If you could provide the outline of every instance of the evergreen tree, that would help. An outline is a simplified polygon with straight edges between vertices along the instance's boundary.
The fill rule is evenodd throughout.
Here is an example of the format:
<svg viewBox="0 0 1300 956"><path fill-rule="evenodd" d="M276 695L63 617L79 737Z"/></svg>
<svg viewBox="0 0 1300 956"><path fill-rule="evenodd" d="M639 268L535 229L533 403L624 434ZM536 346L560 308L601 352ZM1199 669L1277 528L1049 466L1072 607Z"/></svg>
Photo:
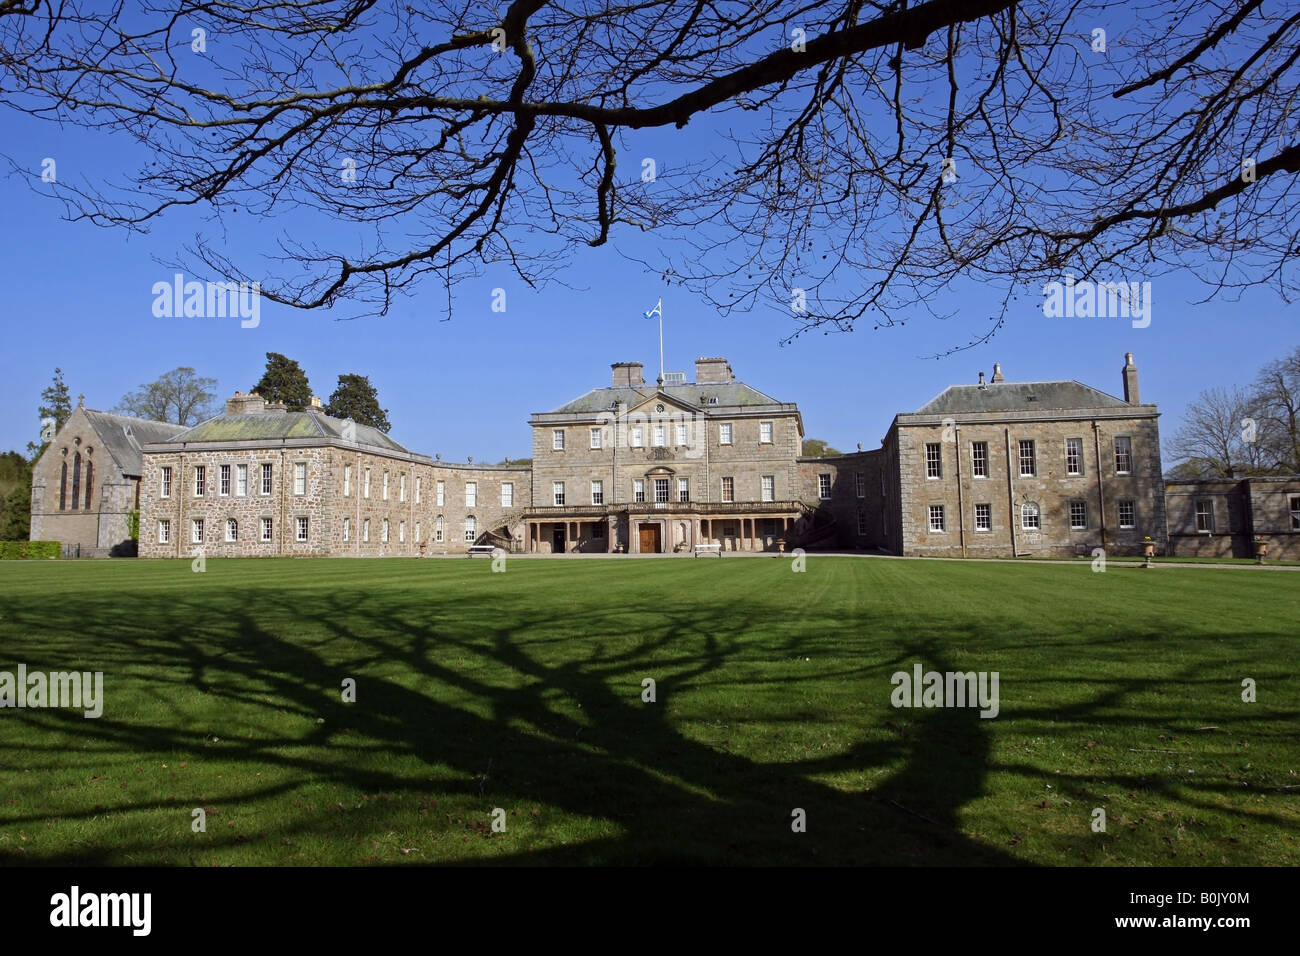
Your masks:
<svg viewBox="0 0 1300 956"><path fill-rule="evenodd" d="M386 410L380 407L376 390L367 377L354 374L339 375L338 385L325 406L326 414L338 418L349 418L358 423L374 427L386 433L391 429Z"/></svg>
<svg viewBox="0 0 1300 956"><path fill-rule="evenodd" d="M309 407L312 395L307 376L296 361L278 353L266 353L267 363L262 379L252 388L268 402L282 402L289 411L300 411Z"/></svg>
<svg viewBox="0 0 1300 956"><path fill-rule="evenodd" d="M37 460L47 447L53 436L66 422L72 410L68 389L64 381L61 368L56 368L52 384L44 389L41 396L41 404L38 409L38 418L41 423L41 438L39 442L29 442L27 446L31 462ZM52 419L53 426L48 425Z"/></svg>

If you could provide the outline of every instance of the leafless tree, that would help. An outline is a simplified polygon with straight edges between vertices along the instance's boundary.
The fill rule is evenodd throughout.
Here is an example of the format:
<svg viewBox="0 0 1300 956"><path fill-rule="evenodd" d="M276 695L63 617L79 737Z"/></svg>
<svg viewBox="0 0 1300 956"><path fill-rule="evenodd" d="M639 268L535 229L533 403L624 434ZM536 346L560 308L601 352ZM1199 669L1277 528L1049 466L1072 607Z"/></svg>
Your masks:
<svg viewBox="0 0 1300 956"><path fill-rule="evenodd" d="M1053 278L1147 280L1192 266L1215 296L1260 283L1294 294L1297 236L1295 107L1300 9L1281 0L1145 0L1122 4L1064 0L896 0L628 0L624 2L516 0L503 8L461 0L248 0L104 3L28 1L29 13L0 16L1 99L36 116L130 133L149 149L152 163L129 184L51 185L75 217L140 229L175 206L201 206L216 223L187 256L222 277L260 280L271 299L308 308L349 300L380 312L424 278L453 283L493 263L507 263L530 285L553 279L574 248L645 230L664 240L653 266L725 311L765 305L791 312L794 332L892 325L929 310L934 292L980 284L1003 297L971 345L1000 328L1017 296L1036 297ZM326 245L285 238L269 261L231 263L215 240L239 221L292 211L295 234L312 235L314 222L359 224L365 237ZM646 151L644 132L689 125L716 133L713 155Z"/></svg>
<svg viewBox="0 0 1300 956"><path fill-rule="evenodd" d="M1252 403L1250 395L1239 387L1213 388L1201 392L1197 400L1189 405L1182 424L1168 444L1173 458L1185 461L1202 477L1234 478L1259 473L1259 423L1251 417Z"/></svg>
<svg viewBox="0 0 1300 956"><path fill-rule="evenodd" d="M118 413L165 422L184 425L196 424L214 415L217 379L198 376L193 367L178 367L124 396L115 409Z"/></svg>
<svg viewBox="0 0 1300 956"><path fill-rule="evenodd" d="M1254 385L1254 400L1265 430L1260 439L1260 447L1268 457L1276 471L1288 474L1300 474L1300 348L1296 348L1289 355L1271 362L1263 367Z"/></svg>

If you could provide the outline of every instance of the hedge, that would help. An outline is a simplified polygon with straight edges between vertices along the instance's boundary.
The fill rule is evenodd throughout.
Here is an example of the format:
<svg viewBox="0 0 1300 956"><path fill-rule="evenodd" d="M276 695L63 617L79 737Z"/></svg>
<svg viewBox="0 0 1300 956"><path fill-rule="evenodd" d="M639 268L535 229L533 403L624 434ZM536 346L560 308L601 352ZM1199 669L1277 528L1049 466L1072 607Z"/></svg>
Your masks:
<svg viewBox="0 0 1300 956"><path fill-rule="evenodd" d="M61 554L61 543L56 541L0 541L0 559L26 559L59 558Z"/></svg>

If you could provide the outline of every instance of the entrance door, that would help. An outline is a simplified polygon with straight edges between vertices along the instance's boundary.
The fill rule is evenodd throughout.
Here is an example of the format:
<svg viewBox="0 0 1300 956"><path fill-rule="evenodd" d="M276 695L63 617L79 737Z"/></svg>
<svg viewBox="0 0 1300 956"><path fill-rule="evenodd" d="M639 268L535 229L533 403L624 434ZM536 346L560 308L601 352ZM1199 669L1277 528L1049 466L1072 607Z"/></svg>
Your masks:
<svg viewBox="0 0 1300 956"><path fill-rule="evenodd" d="M660 553L660 526L656 524L640 525L639 532L640 536L639 549L641 553Z"/></svg>
<svg viewBox="0 0 1300 956"><path fill-rule="evenodd" d="M565 553L565 530L563 525L556 525L553 529L553 553L561 554Z"/></svg>

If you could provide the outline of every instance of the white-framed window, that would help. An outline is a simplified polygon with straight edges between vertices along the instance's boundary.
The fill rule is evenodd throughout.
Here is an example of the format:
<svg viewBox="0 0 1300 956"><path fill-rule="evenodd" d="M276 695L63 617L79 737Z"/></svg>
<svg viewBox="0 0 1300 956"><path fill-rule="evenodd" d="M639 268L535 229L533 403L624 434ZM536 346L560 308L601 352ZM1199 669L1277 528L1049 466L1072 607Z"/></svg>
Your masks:
<svg viewBox="0 0 1300 956"><path fill-rule="evenodd" d="M417 505L421 503L422 497L422 479L420 476L416 476L414 480L414 501Z"/></svg>
<svg viewBox="0 0 1300 956"><path fill-rule="evenodd" d="M589 428L589 433L590 449L598 450L603 448L603 431L601 427Z"/></svg>
<svg viewBox="0 0 1300 956"><path fill-rule="evenodd" d="M766 502L771 502L775 500L774 493L774 476L770 475L761 476L761 501Z"/></svg>
<svg viewBox="0 0 1300 956"><path fill-rule="evenodd" d="M390 524L388 518L381 519L381 543L388 543L389 539L389 532Z"/></svg>
<svg viewBox="0 0 1300 956"><path fill-rule="evenodd" d="M1300 495L1290 495L1288 500L1291 523L1291 530L1300 530Z"/></svg>
<svg viewBox="0 0 1300 956"><path fill-rule="evenodd" d="M350 496L351 486L352 466L349 464L345 464L343 474L343 496Z"/></svg>
<svg viewBox="0 0 1300 956"><path fill-rule="evenodd" d="M1117 436L1115 440L1115 458L1117 474L1129 474L1132 470L1132 455L1131 438L1127 436Z"/></svg>
<svg viewBox="0 0 1300 956"><path fill-rule="evenodd" d="M231 469L230 465L224 464L219 466L219 496L229 496L231 492Z"/></svg>
<svg viewBox="0 0 1300 956"><path fill-rule="evenodd" d="M405 525L405 520L399 522L399 535L398 539L399 543L405 543L406 538Z"/></svg>
<svg viewBox="0 0 1300 956"><path fill-rule="evenodd" d="M827 473L818 474L818 480L819 498L824 500L831 498L831 475Z"/></svg>
<svg viewBox="0 0 1300 956"><path fill-rule="evenodd" d="M643 479L633 479L633 501L642 503L646 501L645 483Z"/></svg>
<svg viewBox="0 0 1300 956"><path fill-rule="evenodd" d="M399 477L399 502L405 502L407 498L406 475L402 473Z"/></svg>
<svg viewBox="0 0 1300 956"><path fill-rule="evenodd" d="M476 507L477 501L477 481L468 481L465 486L465 506L468 508Z"/></svg>
<svg viewBox="0 0 1300 956"><path fill-rule="evenodd" d="M1066 474L1072 476L1079 476L1083 474L1083 442L1081 438L1066 438Z"/></svg>
<svg viewBox="0 0 1300 956"><path fill-rule="evenodd" d="M296 518L296 542L305 542L309 540L309 518L304 516L300 516Z"/></svg>
<svg viewBox="0 0 1300 956"><path fill-rule="evenodd" d="M240 497L248 496L248 464L240 464L236 466L236 495Z"/></svg>
<svg viewBox="0 0 1300 956"><path fill-rule="evenodd" d="M867 535L867 513L865 508L859 507L856 514L857 520L857 535L862 536Z"/></svg>
<svg viewBox="0 0 1300 956"><path fill-rule="evenodd" d="M1118 501L1119 528L1134 528L1136 524L1135 517L1135 501L1131 499L1126 499Z"/></svg>
<svg viewBox="0 0 1300 956"><path fill-rule="evenodd" d="M1069 502L1070 526L1071 530L1086 530L1088 526L1087 513L1087 503L1083 500L1073 500Z"/></svg>
<svg viewBox="0 0 1300 956"><path fill-rule="evenodd" d="M1021 518L1022 530L1040 530L1041 526L1041 517L1039 507L1036 503L1027 502L1022 504L1021 511Z"/></svg>
<svg viewBox="0 0 1300 956"><path fill-rule="evenodd" d="M160 470L160 497L167 498L171 497L172 477L172 468L169 466L163 466Z"/></svg>
<svg viewBox="0 0 1300 956"><path fill-rule="evenodd" d="M443 515L436 516L435 525L435 541L439 543L443 542L445 539L445 523Z"/></svg>
<svg viewBox="0 0 1300 956"><path fill-rule="evenodd" d="M975 531L991 531L991 504L987 503L977 503L975 507Z"/></svg>
<svg viewBox="0 0 1300 956"><path fill-rule="evenodd" d="M654 491L654 499L655 503L668 503L669 499L669 480L665 478L656 478L653 483Z"/></svg>
<svg viewBox="0 0 1300 956"><path fill-rule="evenodd" d="M928 505L929 525L930 532L945 532L945 509L943 505Z"/></svg>
<svg viewBox="0 0 1300 956"><path fill-rule="evenodd" d="M989 460L988 451L988 442L972 442L971 448L972 462L972 477L988 477L989 473L988 464Z"/></svg>
<svg viewBox="0 0 1300 956"><path fill-rule="evenodd" d="M225 527L226 530L225 537L226 542L236 542L238 539L238 523L236 519L232 518L228 518Z"/></svg>
<svg viewBox="0 0 1300 956"><path fill-rule="evenodd" d="M552 444L553 450L564 450L565 446L565 434L563 429L554 429L552 433L553 445Z"/></svg>
<svg viewBox="0 0 1300 956"><path fill-rule="evenodd" d="M1197 499L1195 503L1196 526L1198 532L1209 533L1214 532L1214 520L1212 502L1208 499Z"/></svg>
<svg viewBox="0 0 1300 956"><path fill-rule="evenodd" d="M192 519L192 543L202 543L204 539L204 519L199 518L197 519Z"/></svg>
<svg viewBox="0 0 1300 956"><path fill-rule="evenodd" d="M441 480L437 480L435 488L435 502L437 506L441 507L445 505L445 482Z"/></svg>
<svg viewBox="0 0 1300 956"><path fill-rule="evenodd" d="M389 473L386 469L382 475L381 496L381 500L387 501L389 498Z"/></svg>
<svg viewBox="0 0 1300 956"><path fill-rule="evenodd" d="M197 465L194 471L194 496L199 497L204 496L206 489L206 471L205 466Z"/></svg>
<svg viewBox="0 0 1300 956"><path fill-rule="evenodd" d="M510 481L503 481L501 484L501 496L500 498L502 507L513 507L513 499L514 483Z"/></svg>
<svg viewBox="0 0 1300 956"><path fill-rule="evenodd" d="M721 423L719 426L719 445L729 445L733 443L733 423Z"/></svg>
<svg viewBox="0 0 1300 956"><path fill-rule="evenodd" d="M1020 440L1018 444L1019 448L1019 468L1021 477L1031 477L1036 475L1035 441L1031 440Z"/></svg>
<svg viewBox="0 0 1300 956"><path fill-rule="evenodd" d="M371 469L367 466L363 471L363 488L362 490L363 498L368 499L370 498L371 483Z"/></svg>
<svg viewBox="0 0 1300 956"><path fill-rule="evenodd" d="M269 463L261 463L261 495L266 496L272 495L273 490L273 464Z"/></svg>
<svg viewBox="0 0 1300 956"><path fill-rule="evenodd" d="M342 520L342 540L347 543L350 539L350 532L351 528L350 523L350 518L344 517Z"/></svg>
<svg viewBox="0 0 1300 956"><path fill-rule="evenodd" d="M262 517L260 520L260 540L263 542L271 542L273 539L273 519L269 517Z"/></svg>
<svg viewBox="0 0 1300 956"><path fill-rule="evenodd" d="M689 444L688 437L688 426L684 423L677 423L675 426L675 444L678 446L686 446Z"/></svg>
<svg viewBox="0 0 1300 956"><path fill-rule="evenodd" d="M857 498L865 498L865 473L858 471L855 476L855 493Z"/></svg>
<svg viewBox="0 0 1300 956"><path fill-rule="evenodd" d="M773 422L769 421L760 422L760 443L765 444L773 443Z"/></svg>
<svg viewBox="0 0 1300 956"><path fill-rule="evenodd" d="M553 484L553 504L556 506L565 506L565 483L562 481L555 481Z"/></svg>
<svg viewBox="0 0 1300 956"><path fill-rule="evenodd" d="M925 447L926 461L926 475L927 479L938 479L942 477L942 462L941 445L938 443L926 443Z"/></svg>
<svg viewBox="0 0 1300 956"><path fill-rule="evenodd" d="M677 501L684 503L690 502L689 479L685 478L677 478Z"/></svg>
<svg viewBox="0 0 1300 956"><path fill-rule="evenodd" d="M666 425L655 425L653 428L653 441L654 447L666 447Z"/></svg>
<svg viewBox="0 0 1300 956"><path fill-rule="evenodd" d="M603 486L603 480L591 480L591 504L596 505L604 505Z"/></svg>
<svg viewBox="0 0 1300 956"><path fill-rule="evenodd" d="M306 475L307 467L305 462L296 462L294 465L293 479L294 485L294 495L299 496L306 494Z"/></svg>
<svg viewBox="0 0 1300 956"><path fill-rule="evenodd" d="M370 540L370 518L363 519L362 530L362 541L367 544Z"/></svg>
<svg viewBox="0 0 1300 956"><path fill-rule="evenodd" d="M162 544L166 544L170 542L170 520L165 519L158 521L158 541Z"/></svg>
<svg viewBox="0 0 1300 956"><path fill-rule="evenodd" d="M721 478L721 502L728 503L734 502L734 478L730 476L725 476Z"/></svg>
<svg viewBox="0 0 1300 956"><path fill-rule="evenodd" d="M630 441L631 447L644 447L644 434L643 427L638 425L631 428L631 437Z"/></svg>
<svg viewBox="0 0 1300 956"><path fill-rule="evenodd" d="M465 541L471 543L475 541L477 537L476 526L476 518L473 516L466 516L464 524L464 535Z"/></svg>
<svg viewBox="0 0 1300 956"><path fill-rule="evenodd" d="M421 522L416 520L414 530L416 544L422 543L421 530Z"/></svg>

